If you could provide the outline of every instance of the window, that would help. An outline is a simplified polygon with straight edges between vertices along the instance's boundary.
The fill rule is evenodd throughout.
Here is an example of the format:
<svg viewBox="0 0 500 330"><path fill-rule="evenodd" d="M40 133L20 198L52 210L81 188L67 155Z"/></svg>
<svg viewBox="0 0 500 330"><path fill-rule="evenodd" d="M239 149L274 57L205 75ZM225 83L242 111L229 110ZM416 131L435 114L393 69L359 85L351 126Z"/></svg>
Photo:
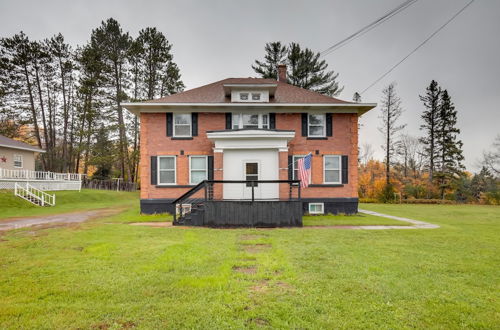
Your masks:
<svg viewBox="0 0 500 330"><path fill-rule="evenodd" d="M250 180L258 180L258 163L256 162L249 162L245 164L245 175L247 181ZM250 183L246 183L247 188L248 187L250 187L253 185ZM255 184L255 188L257 185L258 184Z"/></svg>
<svg viewBox="0 0 500 330"><path fill-rule="evenodd" d="M191 137L191 131L192 133L191 124L191 114L174 114L174 137Z"/></svg>
<svg viewBox="0 0 500 330"><path fill-rule="evenodd" d="M265 129L269 129L269 114L249 114L243 113L241 114L237 113L233 113L232 118L232 125L233 129L258 129L260 128Z"/></svg>
<svg viewBox="0 0 500 330"><path fill-rule="evenodd" d="M252 93L252 100L255 101L260 101L261 97L261 93Z"/></svg>
<svg viewBox="0 0 500 330"><path fill-rule="evenodd" d="M313 137L322 137L326 136L326 127L325 123L326 123L325 115L323 114L309 114L308 117L308 136Z"/></svg>
<svg viewBox="0 0 500 330"><path fill-rule="evenodd" d="M324 183L336 184L340 184L341 182L341 156L337 155L333 155L329 156L324 156Z"/></svg>
<svg viewBox="0 0 500 330"><path fill-rule="evenodd" d="M204 180L208 179L208 175L207 156L190 156L190 184L197 184Z"/></svg>
<svg viewBox="0 0 500 330"><path fill-rule="evenodd" d="M293 166L292 164L293 170L293 180L299 180L298 171L298 165L297 161L305 157L305 155L294 155L292 159L293 161ZM311 175L309 179L309 183L311 183L312 175ZM312 167L311 169L312 172ZM310 165L312 166L312 164Z"/></svg>
<svg viewBox="0 0 500 330"><path fill-rule="evenodd" d="M248 99L249 93L239 93L240 99L240 100L247 101Z"/></svg>
<svg viewBox="0 0 500 330"><path fill-rule="evenodd" d="M176 184L176 156L158 156L158 184L161 185Z"/></svg>
<svg viewBox="0 0 500 330"><path fill-rule="evenodd" d="M21 155L14 155L13 158L13 166L17 168L22 168L23 166L23 156Z"/></svg>
<svg viewBox="0 0 500 330"><path fill-rule="evenodd" d="M324 214L324 203L309 203L309 214Z"/></svg>

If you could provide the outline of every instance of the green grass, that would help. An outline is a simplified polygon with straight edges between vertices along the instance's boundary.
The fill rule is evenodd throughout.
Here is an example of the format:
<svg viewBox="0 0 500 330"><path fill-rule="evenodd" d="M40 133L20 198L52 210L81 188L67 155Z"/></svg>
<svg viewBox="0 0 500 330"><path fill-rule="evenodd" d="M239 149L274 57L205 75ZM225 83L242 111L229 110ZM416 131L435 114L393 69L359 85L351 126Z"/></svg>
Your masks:
<svg viewBox="0 0 500 330"><path fill-rule="evenodd" d="M370 215L366 214L359 213L354 215L311 215L303 217L303 226L321 226L344 225L398 225L407 226L412 224L404 222L387 218Z"/></svg>
<svg viewBox="0 0 500 330"><path fill-rule="evenodd" d="M0 219L15 217L23 217L64 213L84 210L105 208L110 207L119 207L139 204L138 198L139 194L137 193L96 190L88 190L84 189L80 192L74 191L62 191L54 192L56 196L56 205L52 207L41 207L30 203L14 195L12 190L0 190Z"/></svg>
<svg viewBox="0 0 500 330"><path fill-rule="evenodd" d="M127 225L128 222L163 220L165 216L138 216L136 203L127 202L131 206L124 213L75 225L41 230L23 229L9 232L0 237L0 328L65 328L72 329L103 328L120 329L134 326L141 329L170 328L222 329L227 328L441 328L497 328L500 323L500 282L500 208L483 206L413 205L361 205L366 209L423 220L441 225L439 229L367 231L323 228L281 229L260 229L155 228ZM338 224L344 220L325 220ZM305 222L323 220L319 217Z"/></svg>

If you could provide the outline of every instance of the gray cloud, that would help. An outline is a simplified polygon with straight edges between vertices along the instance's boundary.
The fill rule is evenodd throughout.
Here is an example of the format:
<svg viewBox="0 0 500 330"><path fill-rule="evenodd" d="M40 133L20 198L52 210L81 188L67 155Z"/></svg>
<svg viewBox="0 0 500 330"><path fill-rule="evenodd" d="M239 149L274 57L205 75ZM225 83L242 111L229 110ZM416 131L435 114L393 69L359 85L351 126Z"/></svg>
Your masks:
<svg viewBox="0 0 500 330"><path fill-rule="evenodd" d="M174 45L173 51L187 87L192 88L224 78L256 76L250 66L254 59L262 57L264 44L269 41L280 40L286 42L295 41L316 51L321 51L398 5L403 0L351 1L156 1L4 1L0 3L0 36L9 36L22 30L33 39L43 39L61 31L72 44L82 44L88 40L91 30L107 17L115 17L132 36L145 26L154 26L161 30ZM500 2L495 0L478 0L439 34L382 81L363 95L364 102L379 102L382 88L393 80L398 83L397 89L406 111L401 119L408 123L407 132L418 136L422 106L418 97L433 78L449 91L459 112L459 125L462 131L467 167L472 170L483 149L487 148L500 131L500 113L497 101L500 88L500 45L497 34L500 30ZM420 0L405 11L348 45L326 57L330 67L340 73L340 80L345 88L340 98L350 100L354 92L362 90L422 41L469 0ZM368 142L378 149L377 157L381 157L378 112L377 108L362 117L361 143Z"/></svg>

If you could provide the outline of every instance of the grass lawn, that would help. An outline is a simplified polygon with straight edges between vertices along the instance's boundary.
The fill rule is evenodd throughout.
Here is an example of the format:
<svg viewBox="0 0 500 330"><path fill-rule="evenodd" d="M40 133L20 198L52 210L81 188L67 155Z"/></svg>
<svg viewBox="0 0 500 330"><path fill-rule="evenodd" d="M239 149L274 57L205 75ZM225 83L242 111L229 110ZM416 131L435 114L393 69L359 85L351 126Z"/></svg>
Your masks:
<svg viewBox="0 0 500 330"><path fill-rule="evenodd" d="M12 190L0 190L0 219L15 217L23 217L64 213L84 210L105 208L112 207L129 207L130 203L134 205L138 203L138 193L137 193L94 190L83 189L81 192L73 191L60 191L54 192L56 196L56 205L52 207L40 207L30 203L14 195Z"/></svg>
<svg viewBox="0 0 500 330"><path fill-rule="evenodd" d="M303 226L319 226L342 225L400 225L405 226L412 225L408 223L392 219L381 217L361 213L354 215L317 215L303 216Z"/></svg>
<svg viewBox="0 0 500 330"><path fill-rule="evenodd" d="M0 328L175 328L353 328L498 328L500 321L500 207L440 205L361 205L366 209L440 224L440 229L366 231L322 228L282 229L253 229L157 228L130 226L127 222L163 220L164 216L138 216L135 195L124 205L131 205L124 213L75 225L46 229L24 229L7 232L0 239ZM306 223L329 221L326 217L305 218ZM368 217L353 216L351 220L367 221Z"/></svg>

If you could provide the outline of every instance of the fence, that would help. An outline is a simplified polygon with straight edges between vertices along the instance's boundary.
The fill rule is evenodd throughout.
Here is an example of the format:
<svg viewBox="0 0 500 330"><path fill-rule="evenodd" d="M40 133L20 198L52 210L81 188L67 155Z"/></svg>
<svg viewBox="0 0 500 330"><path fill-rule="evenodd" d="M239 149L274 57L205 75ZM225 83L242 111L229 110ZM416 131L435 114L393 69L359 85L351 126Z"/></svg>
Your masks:
<svg viewBox="0 0 500 330"><path fill-rule="evenodd" d="M125 182L121 180L100 180L92 179L94 180L87 179L82 180L82 188L89 189L103 190L126 191L137 191L138 187L137 183Z"/></svg>

